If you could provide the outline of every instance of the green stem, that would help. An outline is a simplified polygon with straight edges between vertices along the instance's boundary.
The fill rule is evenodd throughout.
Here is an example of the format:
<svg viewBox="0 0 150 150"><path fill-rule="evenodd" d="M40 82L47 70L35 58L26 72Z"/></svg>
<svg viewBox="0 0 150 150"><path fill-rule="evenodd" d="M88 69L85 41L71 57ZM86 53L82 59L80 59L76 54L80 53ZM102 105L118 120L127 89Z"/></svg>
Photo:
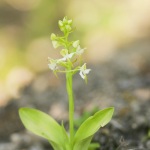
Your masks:
<svg viewBox="0 0 150 150"><path fill-rule="evenodd" d="M70 138L70 144L71 150L72 150L73 146L74 132L74 100L73 95L72 82L72 78L73 76L71 72L67 72L66 75L66 86L68 95L69 103L69 124ZM67 69L70 70L70 68Z"/></svg>

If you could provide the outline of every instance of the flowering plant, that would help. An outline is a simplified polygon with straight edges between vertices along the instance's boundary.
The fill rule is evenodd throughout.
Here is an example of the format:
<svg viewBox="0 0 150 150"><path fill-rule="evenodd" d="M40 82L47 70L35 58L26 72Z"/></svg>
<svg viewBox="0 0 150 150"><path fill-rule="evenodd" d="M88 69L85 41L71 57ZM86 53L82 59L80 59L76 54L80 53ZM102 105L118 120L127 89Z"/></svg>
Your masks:
<svg viewBox="0 0 150 150"><path fill-rule="evenodd" d="M52 32L51 37L52 43L54 48L63 47L60 54L63 58L57 59L48 58L49 62L48 67L53 71L56 76L58 72L66 73L66 87L68 95L69 107L69 133L65 130L63 123L60 125L50 116L38 110L31 108L20 108L19 113L20 117L24 125L27 129L40 136L48 140L52 146L54 150L88 150L90 144L94 134L100 129L98 128L105 126L111 119L113 114L114 108L112 107L101 110L97 112L92 116L85 120L81 125L75 133L74 126L74 99L72 86L73 84L72 80L74 75L78 72L82 79L84 79L87 83L87 74L92 70L86 68L86 63L82 63L82 59L81 55L85 52L85 48L81 48L79 40L73 41L69 41L68 38L69 34L73 31L72 24L72 20L67 19L65 16L64 19L59 21L58 24L60 29L63 33L63 36L58 36L53 33Z"/></svg>

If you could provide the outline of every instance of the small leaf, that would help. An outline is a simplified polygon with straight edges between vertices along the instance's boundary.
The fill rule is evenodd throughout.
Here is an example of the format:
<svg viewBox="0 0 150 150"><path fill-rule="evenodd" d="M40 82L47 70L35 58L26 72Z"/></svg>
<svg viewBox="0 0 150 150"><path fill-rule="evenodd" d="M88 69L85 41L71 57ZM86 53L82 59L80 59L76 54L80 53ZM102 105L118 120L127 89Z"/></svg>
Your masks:
<svg viewBox="0 0 150 150"><path fill-rule="evenodd" d="M96 113L92 116L90 117L85 121L84 121L77 131L75 135L74 143L80 142L82 140L94 135L98 130L99 128L104 126L111 120L114 110L114 108L110 107L111 108L107 108L103 110L101 110Z"/></svg>
<svg viewBox="0 0 150 150"><path fill-rule="evenodd" d="M63 132L61 127L53 118L46 114L38 110L30 108L22 108L19 110L19 114L22 121L24 125L27 129L40 136L44 138L48 139L48 142L49 141L55 145L55 147L63 147L64 143Z"/></svg>

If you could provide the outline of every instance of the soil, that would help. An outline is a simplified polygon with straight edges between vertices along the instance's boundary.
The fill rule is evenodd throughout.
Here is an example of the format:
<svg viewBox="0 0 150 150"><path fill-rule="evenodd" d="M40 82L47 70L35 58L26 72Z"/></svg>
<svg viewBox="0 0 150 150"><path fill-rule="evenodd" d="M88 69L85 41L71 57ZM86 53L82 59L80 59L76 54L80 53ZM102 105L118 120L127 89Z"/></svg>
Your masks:
<svg viewBox="0 0 150 150"><path fill-rule="evenodd" d="M148 39L133 44L121 50L109 61L102 64L92 64L87 66L93 70L88 76L88 85L85 85L79 75L75 75L74 80L75 104L75 118L81 121L84 117L85 111L92 112L93 109L101 109L112 106L115 107L115 112L113 118L109 124L99 130L93 138L93 142L98 142L101 146L97 150L150 150L150 84L150 43ZM18 109L23 106L36 108L48 113L61 123L62 118L65 123L65 127L68 128L68 111L67 113L68 105L64 77L60 76L59 82L54 78L49 78L53 76L49 70L48 72L44 72L38 75L30 85L21 91L21 95L19 99L11 100L6 106L0 107L0 150L52 150L52 149L48 142L41 138L25 130L18 116Z"/></svg>

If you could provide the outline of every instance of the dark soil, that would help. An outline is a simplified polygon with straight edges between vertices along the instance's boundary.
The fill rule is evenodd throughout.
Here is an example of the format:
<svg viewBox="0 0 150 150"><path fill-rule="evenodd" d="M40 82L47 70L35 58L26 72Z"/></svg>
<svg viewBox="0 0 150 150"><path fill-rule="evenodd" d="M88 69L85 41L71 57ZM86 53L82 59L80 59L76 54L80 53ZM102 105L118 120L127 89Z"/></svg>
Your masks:
<svg viewBox="0 0 150 150"><path fill-rule="evenodd" d="M108 62L98 65L89 65L87 66L93 70L88 76L88 85L85 85L78 75L75 76L74 81L75 103L75 118L83 118L83 113L86 111L90 111L94 108L102 109L106 107L115 106L115 113L111 122L106 126L98 131L92 140L101 144L100 150L150 150L150 134L150 119L150 44L149 40L144 40L142 41L131 45L118 53ZM52 150L48 142L26 131L20 121L18 114L18 108L25 106L37 108L45 112L49 113L59 121L63 119L66 125L65 127L68 128L67 113L68 105L65 84L65 79L61 75L59 83L56 78L50 79L52 75L50 71L38 75L35 79L29 86L22 90L21 96L19 100L13 100L6 106L0 108L0 150Z"/></svg>

